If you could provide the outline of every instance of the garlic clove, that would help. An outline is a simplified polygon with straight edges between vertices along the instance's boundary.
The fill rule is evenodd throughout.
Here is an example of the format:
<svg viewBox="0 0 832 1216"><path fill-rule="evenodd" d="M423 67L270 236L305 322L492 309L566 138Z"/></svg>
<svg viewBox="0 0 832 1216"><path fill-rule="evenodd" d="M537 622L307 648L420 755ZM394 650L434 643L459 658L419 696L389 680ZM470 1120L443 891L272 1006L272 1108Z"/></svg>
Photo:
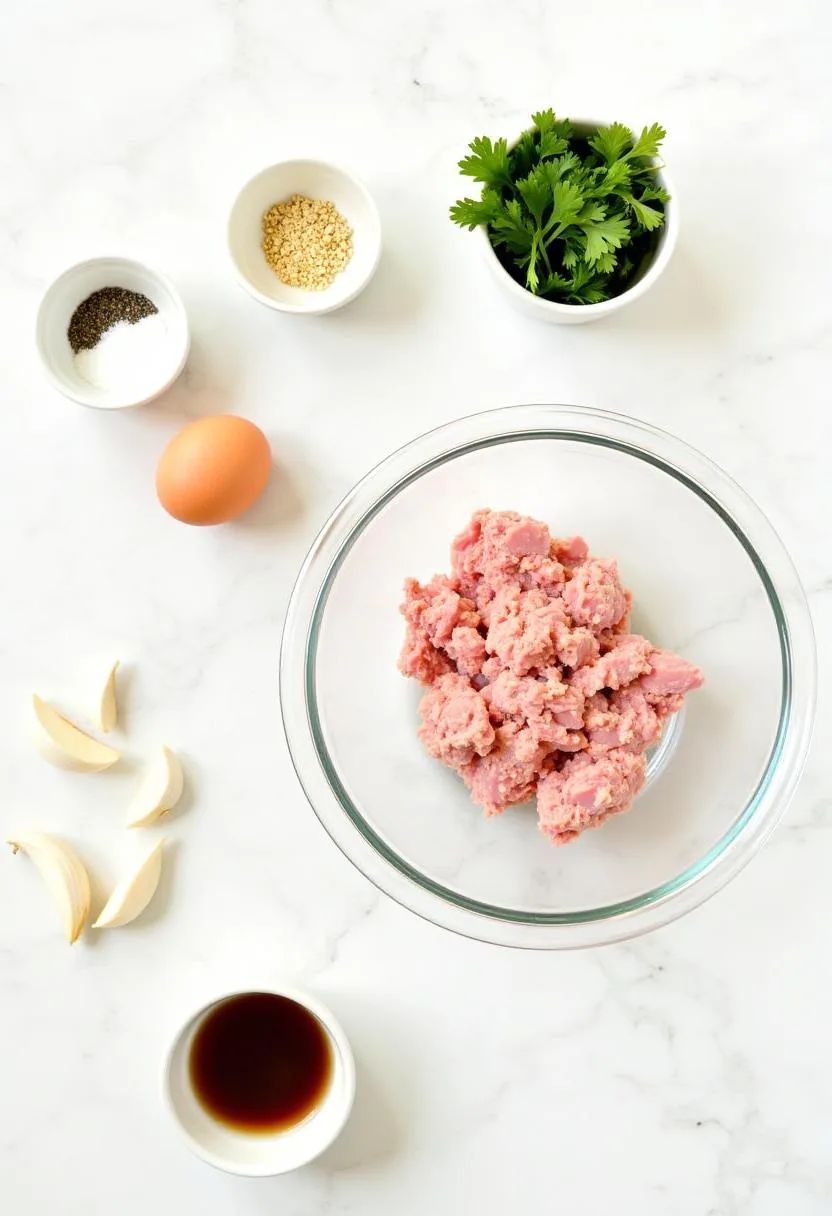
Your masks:
<svg viewBox="0 0 832 1216"><path fill-rule="evenodd" d="M91 895L89 879L85 868L75 852L65 843L45 834L34 832L23 832L6 841L14 852L23 852L32 860L41 874L58 908L66 937L70 945L77 940L89 915Z"/></svg>
<svg viewBox="0 0 832 1216"><path fill-rule="evenodd" d="M184 778L181 764L175 752L163 745L146 771L129 810L128 828L134 828L148 826L157 820L177 803L183 792Z"/></svg>
<svg viewBox="0 0 832 1216"><path fill-rule="evenodd" d="M110 669L100 694L97 710L97 724L102 733L107 733L116 727L118 720L118 711L116 695L116 676L121 663L117 660Z"/></svg>
<svg viewBox="0 0 832 1216"><path fill-rule="evenodd" d="M52 763L60 767L76 771L101 771L110 767L120 758L120 752L98 741L83 731L51 705L35 694L32 699L35 718L35 742L42 755Z"/></svg>
<svg viewBox="0 0 832 1216"><path fill-rule="evenodd" d="M133 921L143 912L150 902L157 888L161 876L163 839L154 842L150 850L133 870L121 880L114 889L92 928L122 927Z"/></svg>

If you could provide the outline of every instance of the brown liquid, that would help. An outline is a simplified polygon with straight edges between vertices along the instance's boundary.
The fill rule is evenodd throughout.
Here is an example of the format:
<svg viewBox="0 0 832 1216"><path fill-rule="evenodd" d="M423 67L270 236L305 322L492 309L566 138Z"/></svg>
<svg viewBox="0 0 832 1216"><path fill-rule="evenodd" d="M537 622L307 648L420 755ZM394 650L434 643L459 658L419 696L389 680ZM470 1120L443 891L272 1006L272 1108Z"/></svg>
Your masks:
<svg viewBox="0 0 832 1216"><path fill-rule="evenodd" d="M333 1060L328 1036L318 1019L295 1001L274 994L253 992L227 999L208 1014L195 1034L189 1057L190 1080L197 1098L210 1115L234 1129L254 1133L268 1133L290 1128L309 1116L321 1102L331 1082Z"/></svg>

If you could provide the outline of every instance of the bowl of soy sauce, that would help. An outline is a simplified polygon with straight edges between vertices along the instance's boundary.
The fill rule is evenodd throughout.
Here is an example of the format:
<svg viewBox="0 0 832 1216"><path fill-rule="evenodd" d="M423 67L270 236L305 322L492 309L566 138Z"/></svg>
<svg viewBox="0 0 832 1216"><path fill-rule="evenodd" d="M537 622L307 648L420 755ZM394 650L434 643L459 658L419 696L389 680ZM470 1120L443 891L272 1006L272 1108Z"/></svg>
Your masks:
<svg viewBox="0 0 832 1216"><path fill-rule="evenodd" d="M332 1143L347 1122L355 1092L355 1065L347 1037L330 1011L311 995L286 988L236 992L216 999L198 1011L179 1032L165 1062L163 1087L166 1103L191 1150L208 1163L233 1174L268 1176L287 1172L310 1162Z"/></svg>

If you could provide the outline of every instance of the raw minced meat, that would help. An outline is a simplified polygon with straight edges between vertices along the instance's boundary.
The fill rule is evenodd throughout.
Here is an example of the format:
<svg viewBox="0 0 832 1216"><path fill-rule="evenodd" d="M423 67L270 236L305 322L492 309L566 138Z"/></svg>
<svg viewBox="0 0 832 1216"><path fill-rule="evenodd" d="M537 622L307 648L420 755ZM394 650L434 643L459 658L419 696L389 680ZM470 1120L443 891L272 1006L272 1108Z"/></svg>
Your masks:
<svg viewBox="0 0 832 1216"><path fill-rule="evenodd" d="M545 523L511 512L478 511L451 546L452 575L435 575L426 585L408 578L402 610L408 629L399 662L401 672L427 686L420 705L419 736L429 754L458 772L488 816L537 796L540 830L556 844L565 843L614 814L627 810L645 782L646 751L657 742L667 717L681 707L685 694L704 682L700 669L629 631L630 592L621 585L616 561L591 556L583 538L552 538Z"/></svg>

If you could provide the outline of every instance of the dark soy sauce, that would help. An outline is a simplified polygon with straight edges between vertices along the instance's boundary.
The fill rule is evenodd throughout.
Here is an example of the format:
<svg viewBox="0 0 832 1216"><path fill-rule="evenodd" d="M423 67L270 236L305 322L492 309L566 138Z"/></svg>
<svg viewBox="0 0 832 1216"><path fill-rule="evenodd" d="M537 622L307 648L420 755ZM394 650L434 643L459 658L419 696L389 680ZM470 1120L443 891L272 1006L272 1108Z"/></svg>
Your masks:
<svg viewBox="0 0 832 1216"><path fill-rule="evenodd" d="M293 1000L273 994L254 992L228 998L207 1015L194 1036L189 1059L190 1080L197 1098L211 1116L235 1130L253 1133L269 1133L287 1129L303 1121L319 1106L329 1087L333 1068L332 1050L326 1031L315 1016Z"/></svg>

